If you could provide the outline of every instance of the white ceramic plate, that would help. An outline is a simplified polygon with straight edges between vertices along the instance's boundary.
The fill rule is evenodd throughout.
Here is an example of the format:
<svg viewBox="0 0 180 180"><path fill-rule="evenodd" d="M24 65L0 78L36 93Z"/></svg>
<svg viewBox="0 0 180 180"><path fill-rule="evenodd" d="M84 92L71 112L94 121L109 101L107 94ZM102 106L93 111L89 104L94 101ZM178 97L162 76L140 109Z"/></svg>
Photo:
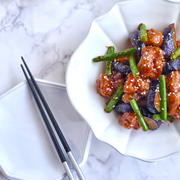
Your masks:
<svg viewBox="0 0 180 180"><path fill-rule="evenodd" d="M64 170L54 149L45 127L44 127L42 119L26 83L21 83L21 84L0 97L0 168L2 172L6 177L11 179L32 180L61 180L64 176ZM89 127L76 112L70 103L64 86L43 82L37 81L50 106L71 147L77 161L82 165L86 160L90 143L90 129Z"/></svg>
<svg viewBox="0 0 180 180"><path fill-rule="evenodd" d="M123 1L115 5L110 12L96 19L92 24L89 34L71 58L66 75L67 91L72 103L76 109L89 124L97 138L111 145L123 154L142 159L142 160L151 161L158 159L179 151L180 149L180 120L169 126L166 124L162 126L156 131L143 132L142 130L134 131L136 130L128 130L120 126L118 122L119 117L113 112L109 114L104 113L105 99L96 93L96 80L99 76L100 73L104 71L104 63L92 63L93 58L106 53L106 46L114 45L117 50L122 50L128 47L129 40L128 39L129 33L135 30L140 23L145 23L148 28L153 28L161 30L171 23L176 23L177 37L180 40L180 7L178 3L173 3L163 0L132 0L130 1Z"/></svg>

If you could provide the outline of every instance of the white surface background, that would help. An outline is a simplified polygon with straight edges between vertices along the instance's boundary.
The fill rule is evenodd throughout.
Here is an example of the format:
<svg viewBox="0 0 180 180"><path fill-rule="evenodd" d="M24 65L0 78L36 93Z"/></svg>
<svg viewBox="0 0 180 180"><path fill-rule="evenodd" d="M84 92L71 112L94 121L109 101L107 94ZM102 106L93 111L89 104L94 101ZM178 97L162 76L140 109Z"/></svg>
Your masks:
<svg viewBox="0 0 180 180"><path fill-rule="evenodd" d="M0 80L1 84L0 89L0 95L24 79L19 67L20 55L24 56L36 77L54 81L57 82L64 83L64 74L66 70L66 65L72 54L88 33L88 30L93 19L98 16L103 14L109 10L117 0L30 0L0 0L0 69ZM148 163L132 158L123 156L107 145L98 141L93 137L90 154L87 162L83 169L88 180L97 180L101 179L106 180L173 180L180 180L180 154L176 154L154 163ZM2 176L0 180L4 179Z"/></svg>

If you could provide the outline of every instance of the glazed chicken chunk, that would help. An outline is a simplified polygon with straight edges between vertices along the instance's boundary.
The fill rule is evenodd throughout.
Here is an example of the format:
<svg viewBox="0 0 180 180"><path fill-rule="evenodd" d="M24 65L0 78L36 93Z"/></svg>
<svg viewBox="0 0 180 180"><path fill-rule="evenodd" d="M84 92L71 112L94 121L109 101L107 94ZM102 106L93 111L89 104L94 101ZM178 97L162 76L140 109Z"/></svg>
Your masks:
<svg viewBox="0 0 180 180"><path fill-rule="evenodd" d="M123 84L124 81L120 72L113 72L111 76L112 77L108 77L105 73L100 74L100 78L96 80L97 88L97 92L101 95L105 97L110 98L116 90L121 84Z"/></svg>
<svg viewBox="0 0 180 180"><path fill-rule="evenodd" d="M168 114L174 118L176 119L180 119L180 71L175 71L171 72L168 76L167 74L166 80L167 84L167 97L169 109L168 110Z"/></svg>
<svg viewBox="0 0 180 180"><path fill-rule="evenodd" d="M163 42L163 34L160 32L154 29L149 29L148 31L147 29L148 41L147 40L146 45L150 45L157 46L161 47Z"/></svg>
<svg viewBox="0 0 180 180"><path fill-rule="evenodd" d="M124 87L124 96L123 94L122 100L126 103L127 103L134 98L134 99L138 100L141 97L147 95L150 85L150 80L142 77L140 76L139 75L136 79L132 74L133 73L131 73L127 75L127 77Z"/></svg>
<svg viewBox="0 0 180 180"><path fill-rule="evenodd" d="M120 118L119 121L120 125L128 129L132 128L137 129L141 128L140 127L140 126L137 116L134 114L136 113L130 112L126 113L125 113L121 115L120 114Z"/></svg>
<svg viewBox="0 0 180 180"><path fill-rule="evenodd" d="M156 79L158 79L161 74L165 63L164 54L162 50L158 47L147 46L142 49L142 55L138 64L138 70L139 70L141 75L147 78Z"/></svg>

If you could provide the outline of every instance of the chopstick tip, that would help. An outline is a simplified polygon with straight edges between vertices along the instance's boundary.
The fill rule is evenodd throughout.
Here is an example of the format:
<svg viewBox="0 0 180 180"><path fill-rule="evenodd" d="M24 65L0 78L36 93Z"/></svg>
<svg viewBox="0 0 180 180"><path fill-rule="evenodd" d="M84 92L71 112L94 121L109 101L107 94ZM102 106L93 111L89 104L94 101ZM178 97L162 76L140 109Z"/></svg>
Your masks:
<svg viewBox="0 0 180 180"><path fill-rule="evenodd" d="M25 70L23 64L20 64L20 66L23 72L25 72Z"/></svg>

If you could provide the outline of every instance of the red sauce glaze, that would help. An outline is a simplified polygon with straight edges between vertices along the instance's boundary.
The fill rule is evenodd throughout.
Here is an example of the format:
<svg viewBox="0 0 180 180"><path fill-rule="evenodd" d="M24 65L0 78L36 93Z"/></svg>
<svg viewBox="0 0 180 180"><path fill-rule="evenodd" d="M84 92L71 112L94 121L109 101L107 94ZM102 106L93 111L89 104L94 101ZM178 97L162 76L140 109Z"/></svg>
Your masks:
<svg viewBox="0 0 180 180"><path fill-rule="evenodd" d="M147 29L148 41L144 44L149 45L157 46L161 47L163 42L163 34L160 32L154 29L149 29L148 31Z"/></svg>
<svg viewBox="0 0 180 180"><path fill-rule="evenodd" d="M120 117L119 121L120 125L128 129L132 128L136 129L136 130L140 128L140 126L137 116L136 117L135 113L131 112L129 112L127 113L121 114Z"/></svg>
<svg viewBox="0 0 180 180"><path fill-rule="evenodd" d="M126 56L118 58L114 61L123 63L125 64L128 64L129 63L129 59L128 56Z"/></svg>
<svg viewBox="0 0 180 180"><path fill-rule="evenodd" d="M168 75L166 76L167 92L168 109L168 115L169 115L176 119L180 119L180 71L174 71L172 72Z"/></svg>
<svg viewBox="0 0 180 180"><path fill-rule="evenodd" d="M96 80L97 88L97 92L101 95L105 97L110 98L112 95L114 91L112 87L111 88L111 83L112 79L108 77L105 73L101 73L103 74L100 74L100 78Z"/></svg>
<svg viewBox="0 0 180 180"><path fill-rule="evenodd" d="M141 75L147 78L156 79L158 79L161 74L165 63L164 54L162 50L158 47L147 46L142 49L142 55L140 60L138 64L138 70L140 71Z"/></svg>
<svg viewBox="0 0 180 180"><path fill-rule="evenodd" d="M180 41L177 41L176 45L177 43L177 47L180 47Z"/></svg>
<svg viewBox="0 0 180 180"><path fill-rule="evenodd" d="M159 87L156 93L155 100L155 105L156 109L160 112L161 108L161 104L160 95Z"/></svg>
<svg viewBox="0 0 180 180"><path fill-rule="evenodd" d="M97 92L101 95L105 97L110 98L116 90L121 84L123 84L124 81L120 72L112 72L112 73L111 77L109 77L104 73L100 74L100 78L96 80L97 88Z"/></svg>
<svg viewBox="0 0 180 180"><path fill-rule="evenodd" d="M124 94L122 100L126 103L127 103L134 98L134 99L138 100L140 97L145 96L147 95L150 85L150 80L143 77L139 76L136 78L131 74L133 73L131 73L127 75L126 81L124 85Z"/></svg>
<svg viewBox="0 0 180 180"><path fill-rule="evenodd" d="M167 92L180 92L180 71L174 71L172 72L168 75L166 77L167 88Z"/></svg>
<svg viewBox="0 0 180 180"><path fill-rule="evenodd" d="M127 93L123 93L125 94L122 96L122 101L126 103L129 103L132 99L136 99L137 102L142 96L140 94L136 93L129 93L131 94Z"/></svg>

